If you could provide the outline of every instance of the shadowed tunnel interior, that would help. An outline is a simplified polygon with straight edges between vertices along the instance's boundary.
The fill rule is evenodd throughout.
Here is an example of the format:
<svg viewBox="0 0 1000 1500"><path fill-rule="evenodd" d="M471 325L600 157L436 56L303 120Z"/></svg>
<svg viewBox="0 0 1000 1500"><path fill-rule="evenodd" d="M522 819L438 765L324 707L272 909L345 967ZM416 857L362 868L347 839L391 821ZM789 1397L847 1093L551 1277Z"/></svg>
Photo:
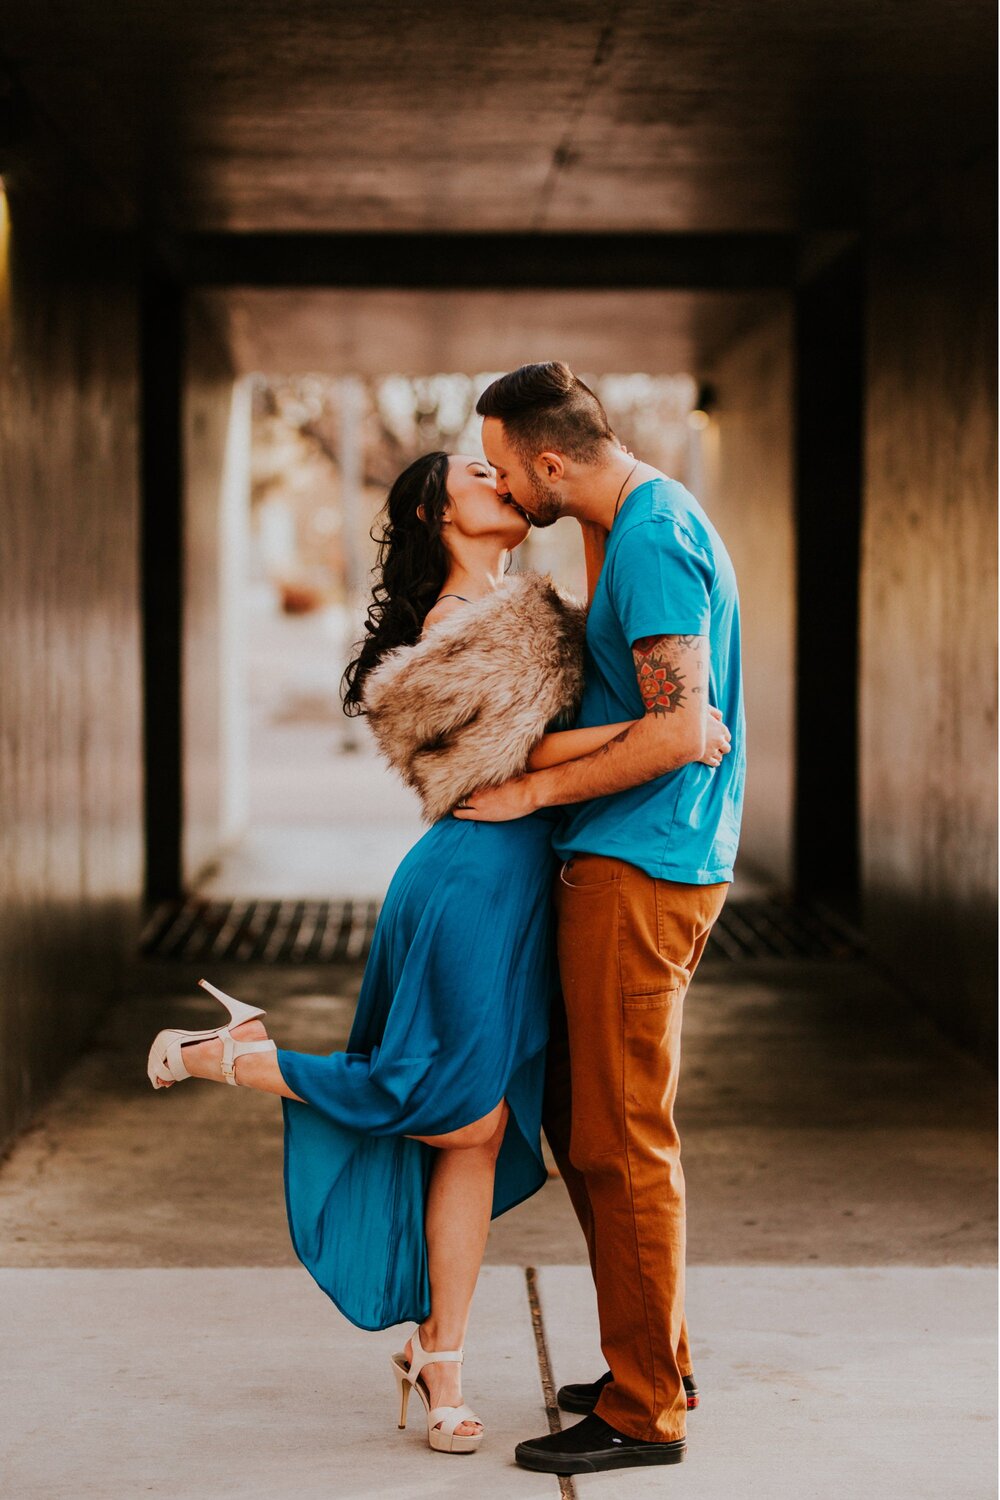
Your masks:
<svg viewBox="0 0 1000 1500"><path fill-rule="evenodd" d="M590 375L678 382L683 477L723 536L739 579L747 722L747 793L734 883L685 1005L680 1121L689 1202L686 1305L703 1402L691 1420L685 1494L978 1500L992 1482L996 976L996 16L988 0L507 0L435 3L6 0L0 20L0 1170L0 1285L7 1356L0 1371L5 1483L17 1500L311 1496L468 1495L470 1475L396 1430L382 1342L338 1317L295 1261L281 1198L282 1138L273 1097L198 1083L152 1094L145 1051L158 1027L209 1025L199 976L262 1006L281 1045L321 1053L346 1044L375 912L375 877L410 838L405 788L364 783L365 756L329 749L345 730L317 624L310 733L292 742L277 726L257 801L275 816L297 796L294 872L287 830L245 863L246 720L263 691L248 669L248 469L263 382L317 372L346 399L389 376L475 375L555 357ZM515 1468L513 1443L554 1420L541 1345L555 1383L597 1375L600 1347L585 1247L562 1181L556 1175L493 1226L472 1313L467 1393L489 1419L473 1487L492 1500L573 1499L573 1484ZM603 1477L602 1496L663 1494L656 1470ZM279 630L264 640L275 681L298 666ZM194 917L206 946L183 941Z"/></svg>
<svg viewBox="0 0 1000 1500"><path fill-rule="evenodd" d="M248 369L491 369L556 353L590 369L688 370L715 393L702 498L733 550L744 602L751 768L741 859L780 888L825 898L853 921L917 1003L966 1046L988 1048L993 1030L994 783L993 256L992 14L986 5L696 7L634 3L561 7L441 5L422 15L376 4L357 25L350 6L248 7L236 27L224 5L147 5L125 17L97 3L39 8L12 1L3 21L3 553L3 822L5 834L3 1133L15 1130L115 992L115 963L132 950L144 898L176 894L184 878L184 825L209 849L222 817L213 753L220 699L217 507L234 378Z"/></svg>
<svg viewBox="0 0 1000 1500"><path fill-rule="evenodd" d="M14 1136L120 989L149 901L176 895L222 837L219 484L238 377L257 369L343 373L492 369L555 355L592 370L688 371L713 394L701 497L730 548L741 584L747 674L748 794L740 859L749 879L825 904L861 930L873 960L954 1043L985 1056L994 1037L995 755L993 12L985 4L690 6L631 0L616 6L441 5L419 13L389 5L301 7L149 4L125 15L92 1L39 7L10 0L1 33L3 491L0 818L5 828L0 1136Z"/></svg>

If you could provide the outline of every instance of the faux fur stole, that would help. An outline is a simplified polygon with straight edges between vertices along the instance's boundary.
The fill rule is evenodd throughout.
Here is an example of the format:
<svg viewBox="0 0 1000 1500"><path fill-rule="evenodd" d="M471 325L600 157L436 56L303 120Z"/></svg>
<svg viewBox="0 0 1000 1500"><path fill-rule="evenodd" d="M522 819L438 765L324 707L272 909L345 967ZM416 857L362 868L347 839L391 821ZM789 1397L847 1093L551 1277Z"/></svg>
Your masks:
<svg viewBox="0 0 1000 1500"><path fill-rule="evenodd" d="M362 702L379 747L404 781L419 793L427 821L434 823L477 787L499 784L524 771L528 755L556 715L575 713L582 690L586 606L560 591L548 576L529 572L510 576L490 596L468 603L428 629L417 643L392 650L367 677Z"/></svg>

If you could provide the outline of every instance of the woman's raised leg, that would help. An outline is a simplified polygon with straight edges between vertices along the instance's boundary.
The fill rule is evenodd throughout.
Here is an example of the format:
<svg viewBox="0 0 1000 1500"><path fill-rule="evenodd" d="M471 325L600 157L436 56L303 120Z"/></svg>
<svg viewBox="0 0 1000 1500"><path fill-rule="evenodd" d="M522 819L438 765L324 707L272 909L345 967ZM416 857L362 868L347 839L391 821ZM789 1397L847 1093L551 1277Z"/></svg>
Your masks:
<svg viewBox="0 0 1000 1500"><path fill-rule="evenodd" d="M273 1052L240 1056L235 1062L235 1075L238 1085L303 1102L285 1082ZM184 1063L191 1077L218 1082L224 1081L221 1069L223 1046L221 1040L214 1039L186 1044L183 1049ZM251 1020L232 1027L231 1034L235 1041L257 1041L267 1038L266 1026L260 1020ZM160 1077L164 1087L172 1087L172 1080Z"/></svg>
<svg viewBox="0 0 1000 1500"><path fill-rule="evenodd" d="M431 1313L419 1329L424 1351L458 1349L464 1344L470 1309L489 1230L496 1163L509 1116L509 1107L504 1099L486 1117L445 1135L412 1137L436 1148L425 1214L431 1296ZM235 1065L239 1085L293 1099L300 1098L285 1084L273 1052L241 1056ZM461 1368L457 1363L428 1361L421 1372L432 1406L461 1405ZM221 1081L222 1042L214 1039L186 1045L184 1061L190 1076ZM231 1028L234 1039L248 1041L266 1038L266 1029L258 1019ZM465 1421L455 1429L458 1435L473 1435L482 1424ZM413 1356L409 1340L405 1350L407 1360Z"/></svg>

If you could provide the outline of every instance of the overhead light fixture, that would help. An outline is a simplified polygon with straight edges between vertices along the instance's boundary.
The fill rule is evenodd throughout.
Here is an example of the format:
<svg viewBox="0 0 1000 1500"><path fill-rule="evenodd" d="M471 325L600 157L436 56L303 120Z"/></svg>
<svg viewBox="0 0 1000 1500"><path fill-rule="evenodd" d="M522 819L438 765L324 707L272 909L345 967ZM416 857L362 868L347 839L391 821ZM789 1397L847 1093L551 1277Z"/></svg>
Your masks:
<svg viewBox="0 0 1000 1500"><path fill-rule="evenodd" d="M699 385L694 407L688 417L688 422L691 427L697 430L701 430L707 427L710 421L710 414L717 401L717 394L714 386L704 382Z"/></svg>

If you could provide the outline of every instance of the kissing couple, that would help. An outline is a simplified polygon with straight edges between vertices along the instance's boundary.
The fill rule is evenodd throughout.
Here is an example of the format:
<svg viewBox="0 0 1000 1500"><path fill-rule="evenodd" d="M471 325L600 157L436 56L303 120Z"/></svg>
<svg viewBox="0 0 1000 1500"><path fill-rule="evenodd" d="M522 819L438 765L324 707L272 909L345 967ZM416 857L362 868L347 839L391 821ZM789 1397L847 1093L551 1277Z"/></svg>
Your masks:
<svg viewBox="0 0 1000 1500"><path fill-rule="evenodd" d="M463 1344L490 1221L540 1189L548 1177L539 1134L544 1129L587 1242L608 1369L595 1381L560 1388L559 1405L585 1418L564 1431L521 1441L514 1456L525 1467L561 1475L683 1460L687 1413L698 1401L684 1311L685 1193L675 1113L684 997L732 881L744 794L745 736L737 581L724 543L697 500L681 483L622 449L595 394L562 362L526 365L492 383L479 399L484 457L433 452L414 461L391 486L365 637L344 676L344 711L366 715L382 752L419 796L429 827L396 869L378 919L346 1050L318 1056L280 1049L266 1032L261 1011L199 981L229 1009L229 1024L207 1032L162 1031L152 1044L147 1072L156 1088L196 1076L280 1095L284 1114L286 1207L295 1253L348 1320L367 1330L415 1324L391 1363L402 1428L413 1390L424 1406L430 1447L463 1454L481 1446L485 1425L462 1397ZM506 570L527 531L571 517L583 528L589 602L565 596L546 575Z"/></svg>

